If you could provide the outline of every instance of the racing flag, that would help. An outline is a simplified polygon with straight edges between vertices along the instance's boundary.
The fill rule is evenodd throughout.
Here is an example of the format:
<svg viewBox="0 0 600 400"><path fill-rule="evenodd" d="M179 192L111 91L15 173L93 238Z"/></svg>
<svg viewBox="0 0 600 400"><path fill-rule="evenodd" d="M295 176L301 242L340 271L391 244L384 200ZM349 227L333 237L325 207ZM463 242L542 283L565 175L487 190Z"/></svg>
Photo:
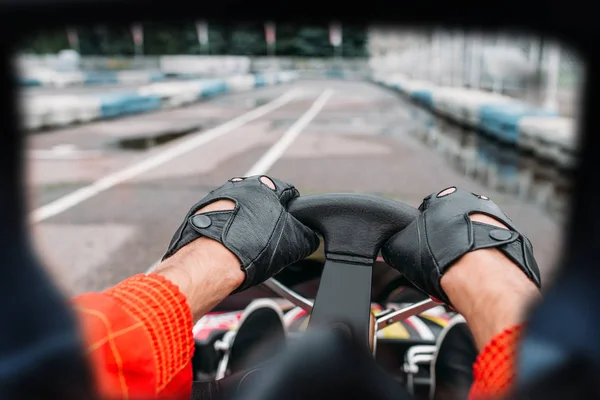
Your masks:
<svg viewBox="0 0 600 400"><path fill-rule="evenodd" d="M275 23L271 22L266 22L265 25L265 36L267 44L271 45L275 43L276 38Z"/></svg>
<svg viewBox="0 0 600 400"><path fill-rule="evenodd" d="M209 40L208 25L206 21L197 21L196 24L196 29L198 40L201 46L204 47L208 45Z"/></svg>
<svg viewBox="0 0 600 400"><path fill-rule="evenodd" d="M276 32L275 23L273 22L266 22L265 25L265 37L267 45L267 47L269 51L269 55L273 55L275 45L276 37Z"/></svg>
<svg viewBox="0 0 600 400"><path fill-rule="evenodd" d="M331 45L335 47L339 47L341 45L342 41L342 31L341 24L336 22L333 22L330 24L329 35Z"/></svg>
<svg viewBox="0 0 600 400"><path fill-rule="evenodd" d="M143 39L144 41L143 32L143 28L141 24L133 24L131 30L132 28L132 34L134 43L136 50L136 54L141 54L143 46Z"/></svg>
<svg viewBox="0 0 600 400"><path fill-rule="evenodd" d="M74 49L78 49L79 43L78 35L76 29L72 28L67 28L67 37L70 47Z"/></svg>

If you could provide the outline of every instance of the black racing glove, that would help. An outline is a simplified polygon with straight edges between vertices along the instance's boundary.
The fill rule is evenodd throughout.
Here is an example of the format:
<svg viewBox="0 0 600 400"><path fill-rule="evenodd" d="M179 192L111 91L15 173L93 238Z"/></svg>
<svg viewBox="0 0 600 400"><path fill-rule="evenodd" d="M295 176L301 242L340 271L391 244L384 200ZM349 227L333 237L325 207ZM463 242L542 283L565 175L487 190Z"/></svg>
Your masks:
<svg viewBox="0 0 600 400"><path fill-rule="evenodd" d="M235 293L265 281L280 271L286 266L305 258L314 252L319 247L319 238L313 231L302 224L286 211L289 201L299 196L298 190L290 184L268 177L275 184L275 191L260 181L261 176L251 176L238 181L229 180L226 184L212 191L204 198L193 206L187 214L183 222L174 235L163 260L171 256L184 246L198 238L204 236L217 240L237 256L246 275L244 282ZM207 205L221 199L232 200L236 204L234 210L212 211L195 215L198 210Z"/></svg>
<svg viewBox="0 0 600 400"><path fill-rule="evenodd" d="M434 297L450 305L450 301L442 289L440 282L443 275L460 257L469 252L484 248L497 248L510 259L540 288L541 284L539 269L533 254L532 244L527 237L517 230L513 223L500 209L495 203L488 198L457 188L454 192L438 197L438 193L433 193L425 198L419 208L422 214L404 230L396 234L385 243L382 249L382 254L386 262L405 274L406 278L421 290ZM469 215L477 213L486 214L510 228L506 229L470 220Z"/></svg>

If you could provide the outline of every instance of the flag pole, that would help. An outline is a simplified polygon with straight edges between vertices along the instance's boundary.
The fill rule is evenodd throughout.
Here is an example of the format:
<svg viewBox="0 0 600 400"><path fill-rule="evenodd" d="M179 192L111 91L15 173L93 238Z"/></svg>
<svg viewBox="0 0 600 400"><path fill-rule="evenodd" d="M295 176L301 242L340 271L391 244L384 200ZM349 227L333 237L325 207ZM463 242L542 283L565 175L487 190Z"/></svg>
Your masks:
<svg viewBox="0 0 600 400"><path fill-rule="evenodd" d="M275 55L276 47L275 49L276 35L276 27L274 22L266 22L265 25L265 37L267 45L267 52L268 56L272 57Z"/></svg>
<svg viewBox="0 0 600 400"><path fill-rule="evenodd" d="M67 37L70 47L79 53L80 53L79 39L78 36L77 30L74 28L67 28Z"/></svg>
<svg viewBox="0 0 600 400"><path fill-rule="evenodd" d="M143 28L141 24L133 24L131 30L132 28L132 35L134 43L135 55L139 56L143 55Z"/></svg>
<svg viewBox="0 0 600 400"><path fill-rule="evenodd" d="M210 53L208 23L202 20L196 22L196 29L198 38L201 48L201 52L208 54Z"/></svg>

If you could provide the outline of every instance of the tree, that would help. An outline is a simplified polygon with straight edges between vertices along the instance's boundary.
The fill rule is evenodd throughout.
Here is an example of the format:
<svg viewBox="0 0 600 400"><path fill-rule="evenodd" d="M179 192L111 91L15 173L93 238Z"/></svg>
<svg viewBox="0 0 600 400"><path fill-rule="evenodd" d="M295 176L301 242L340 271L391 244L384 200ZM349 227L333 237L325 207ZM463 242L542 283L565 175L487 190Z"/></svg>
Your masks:
<svg viewBox="0 0 600 400"><path fill-rule="evenodd" d="M208 24L209 40L209 53L214 55L219 54L226 54L228 47L228 43L226 35L226 29L223 25L217 24Z"/></svg>
<svg viewBox="0 0 600 400"><path fill-rule="evenodd" d="M188 31L192 27L187 24L159 23L143 23L144 33L144 54L153 55L163 55L185 54L190 52L186 45L186 27Z"/></svg>
<svg viewBox="0 0 600 400"><path fill-rule="evenodd" d="M263 25L259 23L251 23L230 27L229 28L230 33L227 53L229 54L253 56L254 55L265 55L267 51Z"/></svg>
<svg viewBox="0 0 600 400"><path fill-rule="evenodd" d="M333 49L329 42L329 32L327 27L319 26L305 26L296 28L294 35L291 39L290 55L305 57L327 57L333 55Z"/></svg>
<svg viewBox="0 0 600 400"><path fill-rule="evenodd" d="M304 26L284 25L280 29L278 48L278 54L283 55L311 57L331 57L334 53L334 49L329 40L329 25L315 26ZM342 25L343 30L342 55L349 57L366 57L367 54L366 45L367 40L366 27L362 26Z"/></svg>
<svg viewBox="0 0 600 400"><path fill-rule="evenodd" d="M106 39L105 40L106 54L109 54L117 56L130 56L136 53L135 51L131 28L126 26L108 26L105 30Z"/></svg>
<svg viewBox="0 0 600 400"><path fill-rule="evenodd" d="M24 40L19 46L24 52L31 53L55 53L63 49L69 48L68 40L66 34L66 30L52 30L50 31L36 32Z"/></svg>
<svg viewBox="0 0 600 400"><path fill-rule="evenodd" d="M205 49L199 44L194 21L190 20L177 23L155 22L144 23L144 55L181 54L206 54L217 55L222 54L235 55L262 56L267 54L267 49L263 22L236 24L209 23L209 48ZM277 38L275 51L277 56L330 57L335 53L329 41L329 25L306 25L281 23L276 25ZM135 50L130 25L118 25L87 27L74 27L78 32L80 54L85 55L111 55L132 56ZM21 45L21 49L41 54L54 53L69 47L65 29L55 31L39 32L26 39ZM365 57L367 53L366 48L367 36L365 26L343 25L342 55L348 57Z"/></svg>
<svg viewBox="0 0 600 400"><path fill-rule="evenodd" d="M343 32L342 55L346 57L367 57L368 55L367 45L368 39L367 34L367 30L365 26L343 26Z"/></svg>

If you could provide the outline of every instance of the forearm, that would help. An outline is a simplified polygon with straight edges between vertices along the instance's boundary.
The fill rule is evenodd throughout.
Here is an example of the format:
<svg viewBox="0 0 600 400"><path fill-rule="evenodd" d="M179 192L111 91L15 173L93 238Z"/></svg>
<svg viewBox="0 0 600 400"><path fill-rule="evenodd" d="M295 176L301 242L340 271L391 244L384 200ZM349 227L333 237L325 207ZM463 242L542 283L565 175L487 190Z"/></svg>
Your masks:
<svg viewBox="0 0 600 400"><path fill-rule="evenodd" d="M226 249L219 243L206 237L202 237L181 248L178 252L161 263L154 272L164 277L176 285L186 298L192 313L194 323L212 309L238 287L243 282L245 274L241 269L239 261L235 255Z"/></svg>
<svg viewBox="0 0 600 400"><path fill-rule="evenodd" d="M461 261L461 277L448 273L448 282L452 282L448 294L456 308L461 311L467 322L480 352L473 367L474 380L469 396L470 400L488 399L503 397L511 390L515 375L515 361L518 341L528 305L539 297L538 289L522 278L523 274L517 267L511 268L502 254L495 250L487 250L483 253L474 252L465 255ZM487 278L480 280L482 275L477 273L482 267L486 269ZM497 279L492 280L488 279L495 276ZM464 277L470 277L467 283Z"/></svg>
<svg viewBox="0 0 600 400"><path fill-rule="evenodd" d="M467 253L458 260L443 276L441 280L442 287L454 306L465 318L480 350L490 342L495 335L510 327L521 324L524 320L530 307L542 298L539 289L516 265L497 249L493 248L487 248ZM471 218L476 221L504 227L501 223L487 216L480 214L475 214Z"/></svg>
<svg viewBox="0 0 600 400"><path fill-rule="evenodd" d="M541 299L540 291L534 283L527 278L519 268L500 251L492 248L479 250L465 254L442 277L441 284L453 305L465 318L474 337L476 344L480 351L474 366L474 381L470 393L470 400L504 397L511 390L515 375L515 361L517 354L517 344L527 312L532 305ZM472 219L503 227L500 223L484 215L473 215Z"/></svg>
<svg viewBox="0 0 600 400"><path fill-rule="evenodd" d="M510 327L520 325L525 319L530 306L541 299L540 293L536 286L531 283L518 268L510 263L502 253L494 249L487 249L465 254L459 262L446 273L442 279L442 284L454 306L465 318L474 337L479 350L483 349L492 339L497 334Z"/></svg>

